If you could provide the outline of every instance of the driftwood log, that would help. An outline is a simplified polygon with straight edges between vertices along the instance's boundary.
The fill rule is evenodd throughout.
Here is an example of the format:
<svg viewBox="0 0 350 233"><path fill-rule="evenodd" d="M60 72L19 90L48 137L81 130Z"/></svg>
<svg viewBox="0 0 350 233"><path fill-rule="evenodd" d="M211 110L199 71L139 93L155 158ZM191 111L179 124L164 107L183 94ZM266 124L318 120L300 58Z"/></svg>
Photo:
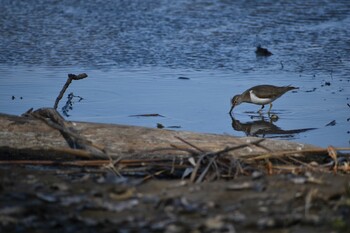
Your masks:
<svg viewBox="0 0 350 233"><path fill-rule="evenodd" d="M80 122L71 122L65 121L69 128L74 129L74 134L80 135L85 140L91 142L94 148L99 148L102 152L97 157L101 158L101 154L106 155L105 159L111 158L114 159L121 158L125 159L156 158L170 158L190 155L192 151L203 152L215 152L226 149L225 155L239 158L278 152L285 151L300 151L316 149L316 147L309 145L287 141L257 138L253 137L244 137L240 138L226 135L206 134L182 131L176 131L161 129L111 124L90 123ZM95 153L84 153L84 148L72 148L72 145L67 141L63 132L56 128L52 127L44 121L37 118L0 114L0 159L63 159L72 158L77 159L75 155L85 157L94 157Z"/></svg>

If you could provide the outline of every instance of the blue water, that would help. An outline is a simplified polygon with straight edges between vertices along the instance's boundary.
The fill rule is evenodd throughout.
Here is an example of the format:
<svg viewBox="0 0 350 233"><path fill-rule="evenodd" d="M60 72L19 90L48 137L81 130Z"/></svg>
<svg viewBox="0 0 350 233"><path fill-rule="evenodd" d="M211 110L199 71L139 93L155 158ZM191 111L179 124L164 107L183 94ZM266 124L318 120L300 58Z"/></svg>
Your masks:
<svg viewBox="0 0 350 233"><path fill-rule="evenodd" d="M60 103L59 110L64 106L69 92L84 98L81 102L74 98L73 109L68 112L67 120L125 124L155 127L159 123L166 127L179 126L181 130L226 134L238 136L251 135L286 139L323 146L349 146L350 86L350 1L327 1L308 3L297 1L290 3L270 1L168 1L49 1L41 0L34 4L24 1L1 1L0 11L0 113L21 114L30 108L51 107L66 80L68 73L87 73L89 78L72 83ZM301 88L295 92L289 92L275 102L272 112L280 118L272 123L265 112L264 117L270 128L279 127L279 132L266 130L259 134L248 131L249 126L259 127L261 119L256 112L260 106L250 105L239 105L234 112L234 119L240 123L239 128L232 126L232 120L227 113L230 107L230 97L258 84L293 85ZM274 54L269 57L256 57L254 51L258 43L267 48ZM157 113L165 117L129 117L133 114ZM317 128L296 133L288 133L288 130L304 129ZM335 120L335 126L326 125ZM178 77L190 78L185 80Z"/></svg>

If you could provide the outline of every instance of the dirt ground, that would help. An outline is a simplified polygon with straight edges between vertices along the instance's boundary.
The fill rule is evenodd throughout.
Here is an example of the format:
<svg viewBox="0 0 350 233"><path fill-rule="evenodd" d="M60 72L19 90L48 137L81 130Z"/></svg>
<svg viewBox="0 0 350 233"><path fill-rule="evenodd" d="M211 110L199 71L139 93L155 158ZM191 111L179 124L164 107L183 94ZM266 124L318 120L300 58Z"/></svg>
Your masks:
<svg viewBox="0 0 350 233"><path fill-rule="evenodd" d="M286 174L270 176L257 174L253 177L242 177L228 181L205 182L198 184L191 184L186 180L175 179L153 178L146 181L140 177L122 178L105 169L20 166L0 166L0 232L166 232L170 233L183 232L281 232L285 233L300 232L350 232L350 180L348 175L326 173L318 174L308 173L301 175Z"/></svg>

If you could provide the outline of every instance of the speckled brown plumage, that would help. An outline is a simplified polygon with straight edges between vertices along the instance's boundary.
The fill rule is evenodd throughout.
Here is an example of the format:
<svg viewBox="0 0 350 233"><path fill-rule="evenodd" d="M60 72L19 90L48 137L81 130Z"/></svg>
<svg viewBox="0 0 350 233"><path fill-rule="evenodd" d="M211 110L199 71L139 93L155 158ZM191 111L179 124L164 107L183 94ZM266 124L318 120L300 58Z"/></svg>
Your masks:
<svg viewBox="0 0 350 233"><path fill-rule="evenodd" d="M244 102L249 103L260 105L262 105L261 110L260 108L259 113L263 109L265 104L270 104L270 107L268 112L271 112L270 111L272 107L272 102L287 92L294 89L298 89L297 87L289 86L284 86L278 87L280 86L266 85L259 85L248 89L241 94L239 95L234 96L231 101L232 106L229 113L231 114L232 111L234 107Z"/></svg>

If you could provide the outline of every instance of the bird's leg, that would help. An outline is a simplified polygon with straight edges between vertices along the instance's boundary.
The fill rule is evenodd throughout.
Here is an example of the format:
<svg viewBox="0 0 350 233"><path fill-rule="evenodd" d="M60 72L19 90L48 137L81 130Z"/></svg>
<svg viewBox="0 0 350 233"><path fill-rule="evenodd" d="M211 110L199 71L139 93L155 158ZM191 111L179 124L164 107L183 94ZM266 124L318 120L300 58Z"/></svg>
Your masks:
<svg viewBox="0 0 350 233"><path fill-rule="evenodd" d="M262 106L258 111L259 114L261 114L263 109L264 109L264 105L262 105Z"/></svg>
<svg viewBox="0 0 350 233"><path fill-rule="evenodd" d="M270 114L270 112L272 107L272 103L270 103L270 107L268 111L269 116Z"/></svg>

